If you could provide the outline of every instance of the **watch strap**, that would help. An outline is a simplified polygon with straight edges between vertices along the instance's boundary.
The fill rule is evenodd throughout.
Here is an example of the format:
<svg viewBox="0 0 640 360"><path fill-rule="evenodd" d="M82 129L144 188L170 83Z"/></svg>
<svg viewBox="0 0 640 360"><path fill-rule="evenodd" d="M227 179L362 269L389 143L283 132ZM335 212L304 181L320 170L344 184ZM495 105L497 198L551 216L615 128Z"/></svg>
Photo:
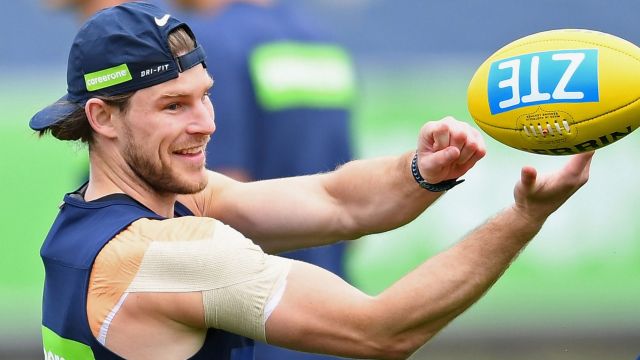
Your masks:
<svg viewBox="0 0 640 360"><path fill-rule="evenodd" d="M411 171L414 178L421 188L425 189L432 192L441 192L446 191L456 186L465 181L464 179L451 179L432 184L427 182L421 175L417 165L418 155L416 151L412 160L411 167Z"/></svg>

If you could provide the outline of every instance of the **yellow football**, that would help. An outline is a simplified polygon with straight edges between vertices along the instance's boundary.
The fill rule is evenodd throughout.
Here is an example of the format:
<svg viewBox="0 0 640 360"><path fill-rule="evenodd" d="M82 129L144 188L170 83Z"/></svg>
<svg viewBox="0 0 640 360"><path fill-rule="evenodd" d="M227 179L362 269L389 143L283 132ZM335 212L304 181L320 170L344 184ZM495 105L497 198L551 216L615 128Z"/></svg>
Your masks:
<svg viewBox="0 0 640 360"><path fill-rule="evenodd" d="M495 139L513 148L538 154L565 155L594 150L610 144L628 135L640 125L640 47L613 35L595 31L576 29L562 29L537 33L517 40L503 47L488 58L477 70L468 87L468 107L471 115L480 128Z"/></svg>

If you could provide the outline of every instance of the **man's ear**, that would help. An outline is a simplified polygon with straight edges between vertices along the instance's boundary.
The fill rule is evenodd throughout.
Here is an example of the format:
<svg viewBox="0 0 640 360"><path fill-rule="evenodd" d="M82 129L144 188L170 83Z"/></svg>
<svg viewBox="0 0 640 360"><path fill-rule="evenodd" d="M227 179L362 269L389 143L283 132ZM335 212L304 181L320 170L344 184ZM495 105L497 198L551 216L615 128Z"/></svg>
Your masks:
<svg viewBox="0 0 640 360"><path fill-rule="evenodd" d="M118 133L116 130L116 125L114 122L114 116L118 113L116 109L110 106L102 100L95 98L90 98L85 105L85 111L88 121L95 132L108 138L116 138Z"/></svg>

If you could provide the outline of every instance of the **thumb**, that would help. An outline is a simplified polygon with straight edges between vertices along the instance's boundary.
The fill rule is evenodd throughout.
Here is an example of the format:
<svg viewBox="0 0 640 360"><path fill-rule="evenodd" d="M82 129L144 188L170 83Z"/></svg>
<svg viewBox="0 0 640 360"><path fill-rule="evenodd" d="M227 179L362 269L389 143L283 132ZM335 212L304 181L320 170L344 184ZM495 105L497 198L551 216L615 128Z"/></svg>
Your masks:
<svg viewBox="0 0 640 360"><path fill-rule="evenodd" d="M424 175L428 174L432 177L438 177L442 174L437 174L444 168L456 162L460 155L460 150L456 147L450 146L446 148L438 151L426 153L421 157L420 162L423 166L419 166L422 174L424 170Z"/></svg>
<svg viewBox="0 0 640 360"><path fill-rule="evenodd" d="M521 182L525 189L530 190L535 184L537 176L537 172L535 168L528 166L522 168L521 173Z"/></svg>
<svg viewBox="0 0 640 360"><path fill-rule="evenodd" d="M516 201L516 204L522 204L526 202L526 198L531 194L535 186L537 175L536 169L530 166L526 166L521 169L521 179L516 185L514 189L514 197Z"/></svg>

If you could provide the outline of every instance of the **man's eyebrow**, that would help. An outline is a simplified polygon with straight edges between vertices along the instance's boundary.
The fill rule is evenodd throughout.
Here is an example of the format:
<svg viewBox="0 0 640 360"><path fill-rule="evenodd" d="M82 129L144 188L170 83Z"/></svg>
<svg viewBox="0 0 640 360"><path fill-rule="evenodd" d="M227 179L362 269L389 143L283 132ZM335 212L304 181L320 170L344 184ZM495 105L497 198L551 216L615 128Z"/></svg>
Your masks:
<svg viewBox="0 0 640 360"><path fill-rule="evenodd" d="M160 95L160 99L166 98L170 98L183 97L188 96L188 95L180 93L167 93Z"/></svg>
<svg viewBox="0 0 640 360"><path fill-rule="evenodd" d="M168 93L160 94L159 99L169 98L186 97L190 96L189 94L178 92L166 92ZM209 77L209 81L205 90L207 90L211 89L214 85L215 81L214 80L210 75Z"/></svg>

